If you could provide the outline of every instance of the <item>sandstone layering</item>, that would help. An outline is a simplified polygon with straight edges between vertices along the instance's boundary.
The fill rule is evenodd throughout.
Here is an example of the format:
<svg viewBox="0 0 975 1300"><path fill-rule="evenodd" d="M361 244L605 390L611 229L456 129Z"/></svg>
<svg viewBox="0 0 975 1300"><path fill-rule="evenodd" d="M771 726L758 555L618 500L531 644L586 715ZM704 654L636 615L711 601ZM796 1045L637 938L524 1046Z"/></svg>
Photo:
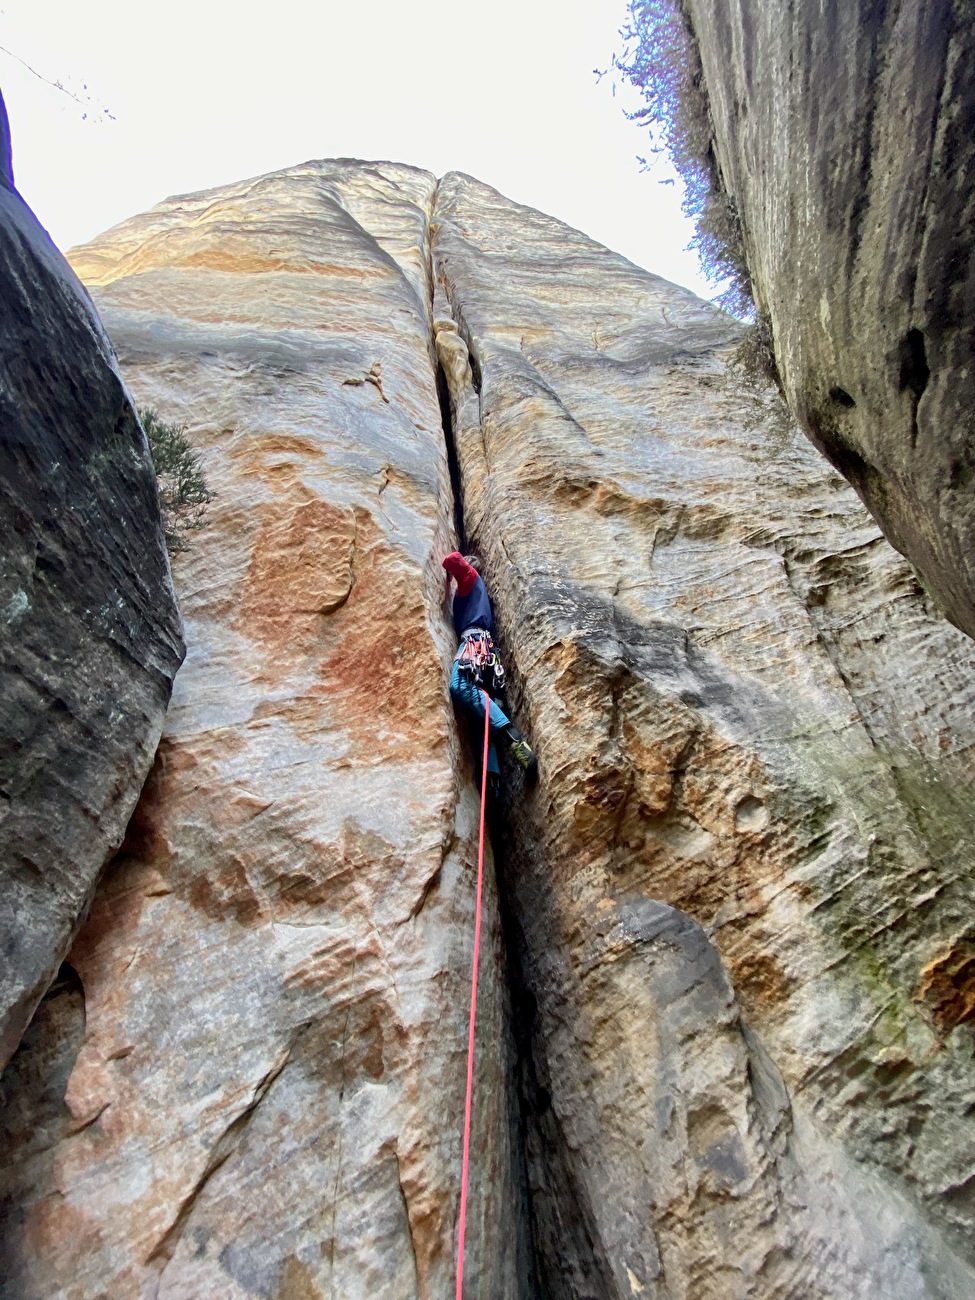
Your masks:
<svg viewBox="0 0 975 1300"><path fill-rule="evenodd" d="M716 309L466 176L344 161L319 162L163 204L75 252L138 400L188 424L217 495L208 526L174 567L188 647L152 776L88 921L4 1077L4 1278L16 1297L450 1297L453 1284L477 808L467 747L445 693L452 644L439 559L459 541L483 554L510 672L512 709L538 748L541 777L533 791L512 770L492 825L499 889L490 888L482 971L474 1187L465 1295L501 1299L969 1298L975 1291L970 1185L975 1178L971 774L975 654L970 640L940 619L847 485L797 432L786 432L729 382L724 361L741 328Z"/></svg>
<svg viewBox="0 0 975 1300"><path fill-rule="evenodd" d="M855 0L784 6L749 0L682 0L699 47L720 175L741 219L746 255L759 308L771 321L784 391L802 426L860 493L894 545L911 559L952 620L975 636L975 184L975 29L971 6L963 0L911 0L891 6Z"/></svg>

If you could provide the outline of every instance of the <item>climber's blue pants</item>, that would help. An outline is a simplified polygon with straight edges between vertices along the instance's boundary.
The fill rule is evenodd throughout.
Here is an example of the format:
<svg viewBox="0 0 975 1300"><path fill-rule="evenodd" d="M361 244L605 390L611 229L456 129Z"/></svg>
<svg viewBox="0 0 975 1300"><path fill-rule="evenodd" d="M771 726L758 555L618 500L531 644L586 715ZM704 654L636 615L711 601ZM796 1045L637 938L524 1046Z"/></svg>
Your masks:
<svg viewBox="0 0 975 1300"><path fill-rule="evenodd" d="M450 695L456 703L483 723L484 717L484 693L474 682L469 673L461 672L460 661L454 660L450 684ZM493 737L489 747L488 770L493 773L499 773L498 759L493 741L494 734L509 725L510 720L493 699L490 702L490 729ZM481 743L483 740L483 727L479 733ZM477 752L480 758L480 747Z"/></svg>

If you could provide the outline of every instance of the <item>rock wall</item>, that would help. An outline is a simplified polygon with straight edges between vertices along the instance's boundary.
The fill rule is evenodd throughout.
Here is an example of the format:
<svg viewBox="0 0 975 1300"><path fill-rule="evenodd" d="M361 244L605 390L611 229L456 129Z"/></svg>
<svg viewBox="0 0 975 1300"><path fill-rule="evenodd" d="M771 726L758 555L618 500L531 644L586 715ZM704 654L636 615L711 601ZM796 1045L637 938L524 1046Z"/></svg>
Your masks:
<svg viewBox="0 0 975 1300"><path fill-rule="evenodd" d="M102 326L83 287L12 185L7 117L0 101L0 405L3 433L0 449L0 863L0 1069L14 1050L36 1005L59 968L107 859L118 849L155 752L173 679L182 657L181 633L164 546L155 482L147 445Z"/></svg>
<svg viewBox="0 0 975 1300"><path fill-rule="evenodd" d="M786 7L750 0L684 0L700 50L720 173L741 217L747 258L760 310L770 316L785 393L802 426L862 496L894 545L911 559L952 620L975 635L975 478L975 191L970 180L975 157L975 32L970 5L960 0L913 0L893 6L846 0Z"/></svg>
<svg viewBox="0 0 975 1300"><path fill-rule="evenodd" d="M438 189L434 258L442 298L438 337L451 383L467 526L496 594L520 712L538 746L541 775L535 794L514 790L501 831L531 1026L525 1089L529 1115L529 1171L547 1293L558 1296L825 1296L966 1294L973 1276L952 1261L945 1239L971 1257L970 1181L975 1170L971 1106L971 769L975 659L969 641L928 609L907 566L891 552L846 484L797 436L759 425L725 378L721 358L740 330L730 319L549 218L517 206L469 178L447 177ZM849 1157L888 1179L869 1188Z"/></svg>
<svg viewBox="0 0 975 1300"><path fill-rule="evenodd" d="M439 558L460 541L482 552L511 674L510 704L537 746L542 774L534 791L511 769L492 826L500 889L489 888L481 996L474 1191L465 1294L504 1300L815 1298L967 1299L975 1290L971 1244L973 984L971 769L975 659L970 640L941 620L846 484L799 435L765 419L730 382L723 363L741 328L712 307L468 177L345 161L315 163L164 204L76 252L139 399L186 423L218 494L207 526L175 568L189 646L151 780L90 918L3 1079L4 1280L15 1296L449 1297L453 1284L477 808L467 747L444 688L452 650Z"/></svg>
<svg viewBox="0 0 975 1300"><path fill-rule="evenodd" d="M477 805L445 690L453 644L443 614L442 555L454 546L452 502L429 337L427 215L436 180L408 166L315 164L165 204L73 255L95 292L139 400L187 424L217 495L204 530L175 567L189 647L151 779L126 844L71 955L71 993L58 992L30 1050L17 1058L4 1185L8 1222L6 1272L12 1295L440 1297L452 1291L465 1068ZM468 1277L471 1296L517 1297L518 1248L507 1088L507 1020L494 894L487 914ZM48 1056L58 1060L47 1092L25 1101Z"/></svg>

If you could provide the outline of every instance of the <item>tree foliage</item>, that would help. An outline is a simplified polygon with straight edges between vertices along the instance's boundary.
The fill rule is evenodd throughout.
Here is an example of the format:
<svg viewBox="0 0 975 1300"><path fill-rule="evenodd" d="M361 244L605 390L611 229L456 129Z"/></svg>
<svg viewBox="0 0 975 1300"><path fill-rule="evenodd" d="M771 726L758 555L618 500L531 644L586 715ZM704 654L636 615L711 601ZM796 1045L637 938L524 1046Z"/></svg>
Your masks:
<svg viewBox="0 0 975 1300"><path fill-rule="evenodd" d="M153 409L139 409L139 416L146 434L155 470L168 552L171 556L189 549L188 533L204 526L206 509L214 494L208 487L199 458L186 436L186 426L162 420Z"/></svg>
<svg viewBox="0 0 975 1300"><path fill-rule="evenodd" d="M681 0L629 0L628 20L621 33L624 50L613 58L615 67L641 93L646 105L628 116L648 128L655 153L666 150L685 185L684 212L696 221L696 233L690 245L697 250L706 276L729 284L717 301L740 317L754 319L754 307L740 220L734 200L724 187L714 148L714 135L698 46Z"/></svg>

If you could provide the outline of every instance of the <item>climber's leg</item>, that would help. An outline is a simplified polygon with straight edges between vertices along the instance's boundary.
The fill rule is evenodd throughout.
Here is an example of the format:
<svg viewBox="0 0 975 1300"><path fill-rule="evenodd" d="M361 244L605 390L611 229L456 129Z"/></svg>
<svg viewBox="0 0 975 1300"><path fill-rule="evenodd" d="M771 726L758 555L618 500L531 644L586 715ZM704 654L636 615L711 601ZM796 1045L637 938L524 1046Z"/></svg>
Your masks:
<svg viewBox="0 0 975 1300"><path fill-rule="evenodd" d="M490 702L490 729L492 738L501 732L509 745L511 754L525 771L531 782L537 777L538 767L536 758L527 741L515 725L492 698ZM484 719L484 693L474 682L469 674L461 671L460 662L455 659L451 677L450 692L453 699L480 720Z"/></svg>
<svg viewBox="0 0 975 1300"><path fill-rule="evenodd" d="M487 793L489 800L497 800L500 794L500 771L495 743L491 740L488 751L488 768ZM475 766L475 784L480 790L482 781L480 756Z"/></svg>
<svg viewBox="0 0 975 1300"><path fill-rule="evenodd" d="M450 685L450 694L454 700L480 720L484 720L484 701L482 689L476 685L469 674L461 671L460 661L454 660ZM490 727L492 734L508 728L511 724L507 716L494 700L490 700Z"/></svg>

